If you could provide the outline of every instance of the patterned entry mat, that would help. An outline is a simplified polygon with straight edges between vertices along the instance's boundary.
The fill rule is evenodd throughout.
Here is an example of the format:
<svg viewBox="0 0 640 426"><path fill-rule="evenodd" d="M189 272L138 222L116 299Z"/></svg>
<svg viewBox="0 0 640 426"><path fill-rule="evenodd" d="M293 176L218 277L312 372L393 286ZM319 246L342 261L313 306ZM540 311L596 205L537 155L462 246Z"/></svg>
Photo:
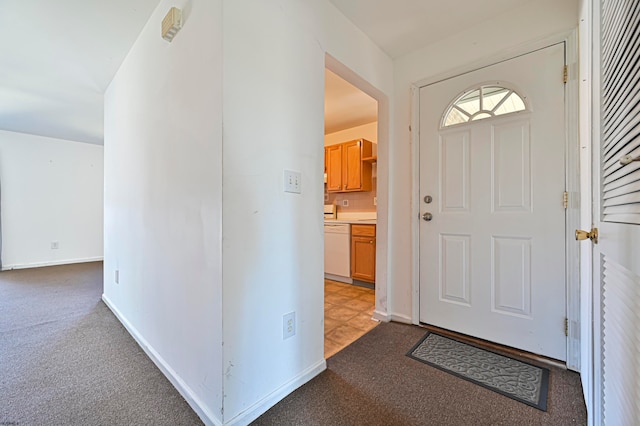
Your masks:
<svg viewBox="0 0 640 426"><path fill-rule="evenodd" d="M407 354L407 356L499 393L503 395L546 412L549 375L549 369L539 367L463 343L453 339L429 331Z"/></svg>

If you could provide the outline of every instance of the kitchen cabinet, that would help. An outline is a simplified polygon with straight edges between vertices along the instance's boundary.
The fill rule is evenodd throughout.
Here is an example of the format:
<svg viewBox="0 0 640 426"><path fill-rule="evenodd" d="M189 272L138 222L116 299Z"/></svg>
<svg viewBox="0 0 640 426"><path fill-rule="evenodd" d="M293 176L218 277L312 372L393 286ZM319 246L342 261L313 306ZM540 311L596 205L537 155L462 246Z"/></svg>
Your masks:
<svg viewBox="0 0 640 426"><path fill-rule="evenodd" d="M376 225L359 225L353 224L351 228L351 278L369 282L375 283L375 269L376 247Z"/></svg>
<svg viewBox="0 0 640 426"><path fill-rule="evenodd" d="M340 192L342 189L342 156L343 148L341 144L325 147L325 163L327 178L327 192Z"/></svg>
<svg viewBox="0 0 640 426"><path fill-rule="evenodd" d="M371 161L363 161L363 159L369 159L373 157L373 151L372 142L364 139L359 139L325 147L325 164L327 176L327 192L342 192L371 191L372 185L372 165Z"/></svg>

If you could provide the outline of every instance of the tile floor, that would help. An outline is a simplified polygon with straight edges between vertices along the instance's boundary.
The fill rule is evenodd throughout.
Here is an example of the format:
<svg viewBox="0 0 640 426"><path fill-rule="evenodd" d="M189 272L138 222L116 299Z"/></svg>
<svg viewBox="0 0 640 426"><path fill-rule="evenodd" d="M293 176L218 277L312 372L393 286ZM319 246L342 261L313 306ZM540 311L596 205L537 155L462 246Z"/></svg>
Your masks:
<svg viewBox="0 0 640 426"><path fill-rule="evenodd" d="M325 358L328 358L341 350L376 326L378 321L372 319L375 303L375 290L329 280L325 280Z"/></svg>

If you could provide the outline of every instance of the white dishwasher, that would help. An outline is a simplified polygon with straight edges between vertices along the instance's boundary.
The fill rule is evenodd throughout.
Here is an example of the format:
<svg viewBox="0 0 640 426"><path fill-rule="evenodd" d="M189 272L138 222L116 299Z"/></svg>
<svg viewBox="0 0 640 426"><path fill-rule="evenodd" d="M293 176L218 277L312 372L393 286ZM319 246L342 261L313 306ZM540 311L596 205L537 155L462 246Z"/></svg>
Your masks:
<svg viewBox="0 0 640 426"><path fill-rule="evenodd" d="M324 258L325 278L352 284L350 265L350 249L351 247L350 224L333 224L325 222L324 229L325 244L324 253Z"/></svg>

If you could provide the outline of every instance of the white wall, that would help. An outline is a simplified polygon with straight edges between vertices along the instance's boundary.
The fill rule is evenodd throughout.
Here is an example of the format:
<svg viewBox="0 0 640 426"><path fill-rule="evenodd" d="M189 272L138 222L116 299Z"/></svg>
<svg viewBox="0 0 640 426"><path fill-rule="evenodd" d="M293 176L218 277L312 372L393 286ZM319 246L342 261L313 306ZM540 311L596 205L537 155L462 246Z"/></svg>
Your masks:
<svg viewBox="0 0 640 426"><path fill-rule="evenodd" d="M530 2L519 8L512 10L417 51L394 60L395 82L395 123L390 152L391 160L389 173L390 239L389 282L394 283L389 296L389 312L393 318L407 321L411 320L413 312L411 226L416 217L411 208L413 182L412 175L411 136L408 129L411 122L411 84L469 65L482 63L488 57L509 56L509 50L527 43L576 28L578 23L578 0L542 0Z"/></svg>
<svg viewBox="0 0 640 426"><path fill-rule="evenodd" d="M363 138L377 144L378 136L377 138L378 122L373 122L332 133L325 135L325 146L337 144L348 141Z"/></svg>
<svg viewBox="0 0 640 426"><path fill-rule="evenodd" d="M222 423L222 272L221 268L222 138L222 25L220 0L163 0L150 18L105 94L105 230L104 299L203 419L210 423ZM171 44L160 38L160 27L163 18L172 5L183 9L184 25ZM119 269L119 284L114 283L114 273Z"/></svg>
<svg viewBox="0 0 640 426"><path fill-rule="evenodd" d="M6 131L0 131L0 177L2 244L2 269L21 268L88 261L103 259L103 146ZM59 242L59 249L50 249L53 241Z"/></svg>
<svg viewBox="0 0 640 426"><path fill-rule="evenodd" d="M325 52L342 62L388 98L393 90L392 61L327 1L185 0L170 5L185 7L185 25L170 45L160 39L157 29L170 4L163 0L123 64L105 96L105 300L207 423L246 424L325 367L323 352L323 137ZM283 168L302 172L302 195L283 193ZM296 336L282 340L283 314L296 311ZM119 284L114 283L114 271L119 270ZM388 142L388 126L380 138Z"/></svg>
<svg viewBox="0 0 640 426"><path fill-rule="evenodd" d="M326 51L385 93L390 94L393 82L391 60L374 45L326 0L297 1L227 0L224 4L224 157L223 226L225 422L243 424L252 420L288 393L324 368L323 343L323 170L324 72ZM283 169L302 172L302 195L283 193ZM296 312L296 336L283 341L283 314Z"/></svg>

